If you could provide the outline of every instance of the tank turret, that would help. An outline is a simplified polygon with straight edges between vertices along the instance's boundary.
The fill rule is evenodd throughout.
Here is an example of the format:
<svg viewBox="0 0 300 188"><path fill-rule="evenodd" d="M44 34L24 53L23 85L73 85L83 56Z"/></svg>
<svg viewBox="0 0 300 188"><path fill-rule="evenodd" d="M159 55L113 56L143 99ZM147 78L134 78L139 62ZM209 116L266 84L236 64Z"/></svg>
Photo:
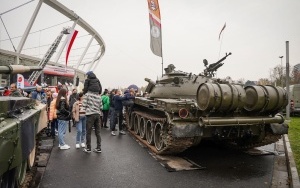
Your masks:
<svg viewBox="0 0 300 188"><path fill-rule="evenodd" d="M269 85L265 86L260 85L243 87L243 85L235 84L231 84L223 80L214 78L215 72L224 64L223 61L232 53L228 53L221 59L215 63L209 65L206 59L203 61L206 68L202 73L196 74L180 71L172 64L165 68L165 74L156 81L146 78L148 85L145 92L149 93L148 97L136 97L133 108L126 112L126 119L128 128L140 141L144 140L148 147L158 154L172 154L181 152L190 147L197 144L202 140L213 140L238 149L247 149L272 143L277 141L282 135L287 133L289 127L285 123L285 119L279 113L287 104L287 94L283 88Z"/></svg>

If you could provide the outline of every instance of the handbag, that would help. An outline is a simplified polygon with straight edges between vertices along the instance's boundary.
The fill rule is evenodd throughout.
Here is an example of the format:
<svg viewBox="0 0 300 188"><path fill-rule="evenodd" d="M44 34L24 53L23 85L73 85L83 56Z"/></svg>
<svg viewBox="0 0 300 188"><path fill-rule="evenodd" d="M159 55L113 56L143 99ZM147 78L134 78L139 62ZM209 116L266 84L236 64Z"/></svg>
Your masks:
<svg viewBox="0 0 300 188"><path fill-rule="evenodd" d="M69 114L66 114L67 116L66 120L69 121L71 120L72 116L70 112L68 111L66 112Z"/></svg>

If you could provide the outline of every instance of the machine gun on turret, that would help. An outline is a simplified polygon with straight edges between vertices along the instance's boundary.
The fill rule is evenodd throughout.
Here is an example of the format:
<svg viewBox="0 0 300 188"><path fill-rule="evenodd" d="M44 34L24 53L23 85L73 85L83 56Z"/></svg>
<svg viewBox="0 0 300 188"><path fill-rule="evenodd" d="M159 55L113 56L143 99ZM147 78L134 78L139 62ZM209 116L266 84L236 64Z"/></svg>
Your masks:
<svg viewBox="0 0 300 188"><path fill-rule="evenodd" d="M214 72L216 72L218 68L220 68L224 63L221 62L224 61L227 57L228 56L232 54L230 51L227 55L227 52L226 55L221 59L215 63L211 63L213 64L208 65L208 61L205 59L204 58L203 62L206 68L204 71L204 75L207 76L213 77L214 76Z"/></svg>

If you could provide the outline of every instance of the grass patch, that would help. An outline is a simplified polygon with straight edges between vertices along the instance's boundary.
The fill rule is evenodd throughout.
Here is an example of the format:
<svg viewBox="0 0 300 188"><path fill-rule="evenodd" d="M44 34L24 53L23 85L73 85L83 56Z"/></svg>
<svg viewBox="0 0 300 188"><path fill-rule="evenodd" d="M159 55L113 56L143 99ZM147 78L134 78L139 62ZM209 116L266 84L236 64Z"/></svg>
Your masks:
<svg viewBox="0 0 300 188"><path fill-rule="evenodd" d="M300 117L292 117L291 120L290 124L289 122L289 127L288 136L293 153L293 154L297 168L298 174L300 171Z"/></svg>

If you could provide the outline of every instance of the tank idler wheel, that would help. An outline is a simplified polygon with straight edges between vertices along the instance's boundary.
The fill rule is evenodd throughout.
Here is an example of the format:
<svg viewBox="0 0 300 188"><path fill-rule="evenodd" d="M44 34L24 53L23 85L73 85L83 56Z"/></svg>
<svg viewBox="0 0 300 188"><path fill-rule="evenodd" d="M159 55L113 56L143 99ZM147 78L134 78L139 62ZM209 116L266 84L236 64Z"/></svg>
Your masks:
<svg viewBox="0 0 300 188"><path fill-rule="evenodd" d="M134 117L134 131L136 135L139 135L139 129L140 119L141 117L140 116L136 114Z"/></svg>
<svg viewBox="0 0 300 188"><path fill-rule="evenodd" d="M16 168L13 169L9 171L4 173L0 178L0 187L3 188L14 188L16 184L15 185L16 181Z"/></svg>
<svg viewBox="0 0 300 188"><path fill-rule="evenodd" d="M17 184L20 185L24 182L27 168L27 160L23 160L23 161L19 167L18 165L16 172Z"/></svg>
<svg viewBox="0 0 300 188"><path fill-rule="evenodd" d="M148 120L146 126L146 140L148 144L152 145L154 144L153 133L154 122L150 120Z"/></svg>
<svg viewBox="0 0 300 188"><path fill-rule="evenodd" d="M131 113L130 116L130 120L128 126L129 129L132 130L134 129L134 118L136 114L135 113Z"/></svg>
<svg viewBox="0 0 300 188"><path fill-rule="evenodd" d="M154 128L154 144L157 150L159 151L163 149L165 145L164 143L163 134L163 128L160 122L157 122Z"/></svg>
<svg viewBox="0 0 300 188"><path fill-rule="evenodd" d="M147 119L146 119L143 117L142 116L140 120L139 129L140 137L143 139L147 138L146 137L146 125Z"/></svg>

